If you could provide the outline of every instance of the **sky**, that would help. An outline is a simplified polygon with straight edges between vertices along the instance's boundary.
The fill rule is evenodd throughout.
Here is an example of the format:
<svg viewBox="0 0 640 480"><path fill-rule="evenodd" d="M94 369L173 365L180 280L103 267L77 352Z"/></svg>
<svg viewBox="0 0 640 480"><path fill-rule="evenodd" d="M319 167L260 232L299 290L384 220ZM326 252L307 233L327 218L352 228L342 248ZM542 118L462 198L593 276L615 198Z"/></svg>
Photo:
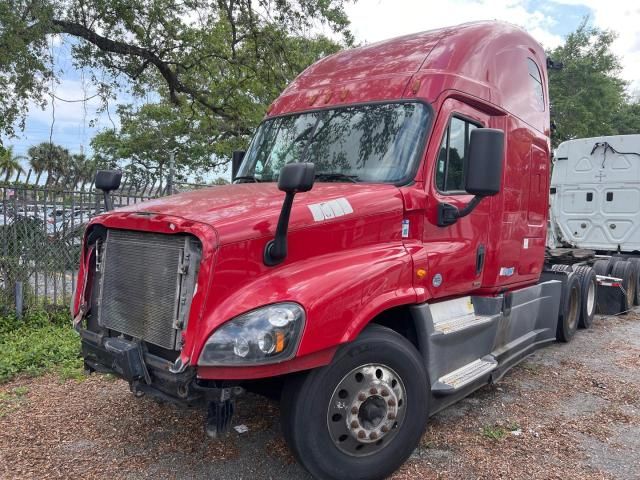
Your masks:
<svg viewBox="0 0 640 480"><path fill-rule="evenodd" d="M631 91L640 91L640 18L640 3L633 0L453 0L361 0L346 7L356 41L368 43L410 33L477 20L504 20L525 28L546 48L553 48L562 43L565 36L576 28L585 16L589 16L593 25L618 32L618 38L612 47L622 60L624 78L632 83ZM25 155L29 146L48 140L64 146L74 153L83 152L90 153L90 140L99 131L119 124L113 103L108 112L99 112L100 103L97 98L81 101L94 95L89 79L90 71L78 71L71 62L69 43L56 38L52 40L56 69L61 72L61 82L53 87L55 96L72 102L56 100L44 110L34 106L29 110L25 131L17 138L5 143L14 145L17 154ZM140 102L123 93L117 101Z"/></svg>

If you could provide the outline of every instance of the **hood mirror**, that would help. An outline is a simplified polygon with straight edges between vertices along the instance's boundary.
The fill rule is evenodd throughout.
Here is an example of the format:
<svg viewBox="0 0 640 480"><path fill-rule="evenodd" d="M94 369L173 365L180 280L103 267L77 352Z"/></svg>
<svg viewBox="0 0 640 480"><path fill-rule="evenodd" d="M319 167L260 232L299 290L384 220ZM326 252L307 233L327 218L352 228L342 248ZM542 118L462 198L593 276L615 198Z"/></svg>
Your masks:
<svg viewBox="0 0 640 480"><path fill-rule="evenodd" d="M287 255L287 238L289 218L295 194L302 192L306 192L312 189L315 177L315 165L312 163L291 163L286 165L281 169L278 181L278 188L285 193L285 197L275 233L275 238L266 244L264 252L264 263L268 266L274 266L284 261Z"/></svg>
<svg viewBox="0 0 640 480"><path fill-rule="evenodd" d="M122 176L122 172L117 170L100 170L96 172L95 179L95 187L98 189L103 191L105 211L108 211L113 209L111 198L109 194L120 187Z"/></svg>

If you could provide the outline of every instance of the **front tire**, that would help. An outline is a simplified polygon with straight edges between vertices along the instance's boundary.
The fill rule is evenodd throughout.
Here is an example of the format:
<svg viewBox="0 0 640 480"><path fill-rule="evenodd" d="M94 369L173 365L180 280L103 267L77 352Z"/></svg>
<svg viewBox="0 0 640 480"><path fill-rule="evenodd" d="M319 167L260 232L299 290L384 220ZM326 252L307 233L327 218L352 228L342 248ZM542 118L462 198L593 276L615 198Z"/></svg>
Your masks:
<svg viewBox="0 0 640 480"><path fill-rule="evenodd" d="M419 442L425 428L428 414L429 385L423 359L413 345L399 334L385 327L372 324L355 341L344 346L339 350L331 364L290 380L283 391L281 411L284 438L301 464L316 478L327 479L371 480L385 478L393 473L411 454Z"/></svg>

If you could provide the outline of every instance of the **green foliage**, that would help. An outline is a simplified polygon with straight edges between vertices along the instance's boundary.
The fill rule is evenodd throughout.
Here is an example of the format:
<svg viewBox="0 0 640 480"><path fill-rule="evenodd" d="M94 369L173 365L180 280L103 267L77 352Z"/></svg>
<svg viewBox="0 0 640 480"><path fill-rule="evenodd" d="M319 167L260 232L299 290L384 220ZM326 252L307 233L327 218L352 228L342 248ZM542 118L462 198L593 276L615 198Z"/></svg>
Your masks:
<svg viewBox="0 0 640 480"><path fill-rule="evenodd" d="M20 162L23 157L14 154L13 147L9 146L5 148L0 148L0 181L6 181L16 173L24 171Z"/></svg>
<svg viewBox="0 0 640 480"><path fill-rule="evenodd" d="M24 128L25 117L31 100L42 107L46 102L47 86L53 74L46 64L50 58L46 33L48 28L45 22L34 21L34 19L51 17L51 5L45 2L26 0L2 0L0 4L0 92L0 132L10 136L14 135L16 122L20 128Z"/></svg>
<svg viewBox="0 0 640 480"><path fill-rule="evenodd" d="M45 104L51 76L49 42L54 34L64 39L72 38L72 60L76 67L89 69L99 96L107 103L116 88L124 87L147 101L142 107L121 106L122 128L108 131L96 140L94 147L104 162L132 161L137 168L163 169L171 149L176 151L176 164L211 168L228 159L231 151L244 145L270 103L291 80L310 63L352 42L343 5L346 0L281 0L274 2L254 2L247 0L121 0L96 0L89 2L81 0L4 0L0 11L0 88L14 93L0 100L0 133L12 134L11 125L24 116L27 100ZM342 36L342 44L318 35L310 35L319 25Z"/></svg>
<svg viewBox="0 0 640 480"><path fill-rule="evenodd" d="M3 247L0 257L0 278L3 287L0 287L0 307L5 307L14 303L14 293L13 289L16 281L22 281L27 288L28 280L37 267L37 261L42 259L45 252L49 252L46 230L42 220L35 218L30 218L18 215L9 225L0 226L0 243Z"/></svg>
<svg viewBox="0 0 640 480"><path fill-rule="evenodd" d="M28 149L29 162L36 175L47 174L47 185L51 184L63 179L68 183L75 183L91 181L96 169L95 161L87 159L83 154L71 154L68 149L58 145L47 142L43 142Z"/></svg>
<svg viewBox="0 0 640 480"><path fill-rule="evenodd" d="M547 53L553 60L563 62L565 67L558 71L550 71L549 76L550 97L552 105L552 117L558 127L552 138L554 147L567 139L640 132L640 106L629 102L625 89L627 85L620 77L621 66L619 58L612 52L611 47L616 35L612 32L591 27L586 18L577 29L568 36L564 44Z"/></svg>
<svg viewBox="0 0 640 480"><path fill-rule="evenodd" d="M63 378L80 378L82 371L82 362L79 356L80 350L79 334L72 328L69 313L60 309L55 309L50 311L38 311L30 312L22 319L18 319L14 316L6 316L0 317L0 352L0 382L4 382L21 373L29 375L37 375L51 370L58 371Z"/></svg>
<svg viewBox="0 0 640 480"><path fill-rule="evenodd" d="M492 425L487 425L482 428L481 432L483 436L492 440L497 441L501 440L505 437L507 433L506 429L500 426L496 425L490 426Z"/></svg>
<svg viewBox="0 0 640 480"><path fill-rule="evenodd" d="M613 117L613 122L617 134L636 134L640 133L640 103L634 102L623 104Z"/></svg>
<svg viewBox="0 0 640 480"><path fill-rule="evenodd" d="M0 418L9 414L16 410L19 406L25 402L25 398L29 391L27 387L22 386L20 387L16 387L6 392L0 393Z"/></svg>

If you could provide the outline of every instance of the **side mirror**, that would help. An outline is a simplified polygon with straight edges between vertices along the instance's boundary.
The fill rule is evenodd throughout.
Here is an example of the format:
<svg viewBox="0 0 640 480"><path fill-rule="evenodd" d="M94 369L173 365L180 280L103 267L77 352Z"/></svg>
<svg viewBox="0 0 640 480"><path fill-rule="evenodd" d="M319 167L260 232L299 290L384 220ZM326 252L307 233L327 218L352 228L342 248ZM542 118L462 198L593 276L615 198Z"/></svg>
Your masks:
<svg viewBox="0 0 640 480"><path fill-rule="evenodd" d="M500 192L501 187L504 158L504 132L496 129L482 128L473 130L470 135L469 152L467 159L465 183L465 190L470 194L482 197L495 195Z"/></svg>
<svg viewBox="0 0 640 480"><path fill-rule="evenodd" d="M311 190L314 183L315 175L315 165L312 163L291 163L284 166L281 170L278 179L278 187L282 192L291 193L305 192Z"/></svg>
<svg viewBox="0 0 640 480"><path fill-rule="evenodd" d="M278 181L278 188L285 193L285 197L276 229L275 238L267 243L265 247L263 260L266 266L274 266L282 262L287 257L287 238L289 218L295 194L309 191L313 187L315 176L315 165L312 163L292 163L286 165L281 169Z"/></svg>
<svg viewBox="0 0 640 480"><path fill-rule="evenodd" d="M232 183L236 178L243 160L246 153L246 151L233 151L232 156L232 163L231 165L232 169L231 173Z"/></svg>
<svg viewBox="0 0 640 480"><path fill-rule="evenodd" d="M484 197L495 195L500 192L501 187L504 158L504 132L496 129L481 128L472 130L470 135L469 150L465 165L465 191L475 196L464 208L460 209L453 205L441 202L438 206L438 226L442 227L454 224L458 219L471 213Z"/></svg>
<svg viewBox="0 0 640 480"><path fill-rule="evenodd" d="M110 192L119 188L121 183L122 173L121 171L113 170L100 170L96 172L95 179L95 184L96 188L106 192Z"/></svg>
<svg viewBox="0 0 640 480"><path fill-rule="evenodd" d="M100 170L96 172L95 181L95 187L98 189L103 191L105 211L110 211L113 207L109 193L119 188L121 183L122 176L122 172L117 170Z"/></svg>

